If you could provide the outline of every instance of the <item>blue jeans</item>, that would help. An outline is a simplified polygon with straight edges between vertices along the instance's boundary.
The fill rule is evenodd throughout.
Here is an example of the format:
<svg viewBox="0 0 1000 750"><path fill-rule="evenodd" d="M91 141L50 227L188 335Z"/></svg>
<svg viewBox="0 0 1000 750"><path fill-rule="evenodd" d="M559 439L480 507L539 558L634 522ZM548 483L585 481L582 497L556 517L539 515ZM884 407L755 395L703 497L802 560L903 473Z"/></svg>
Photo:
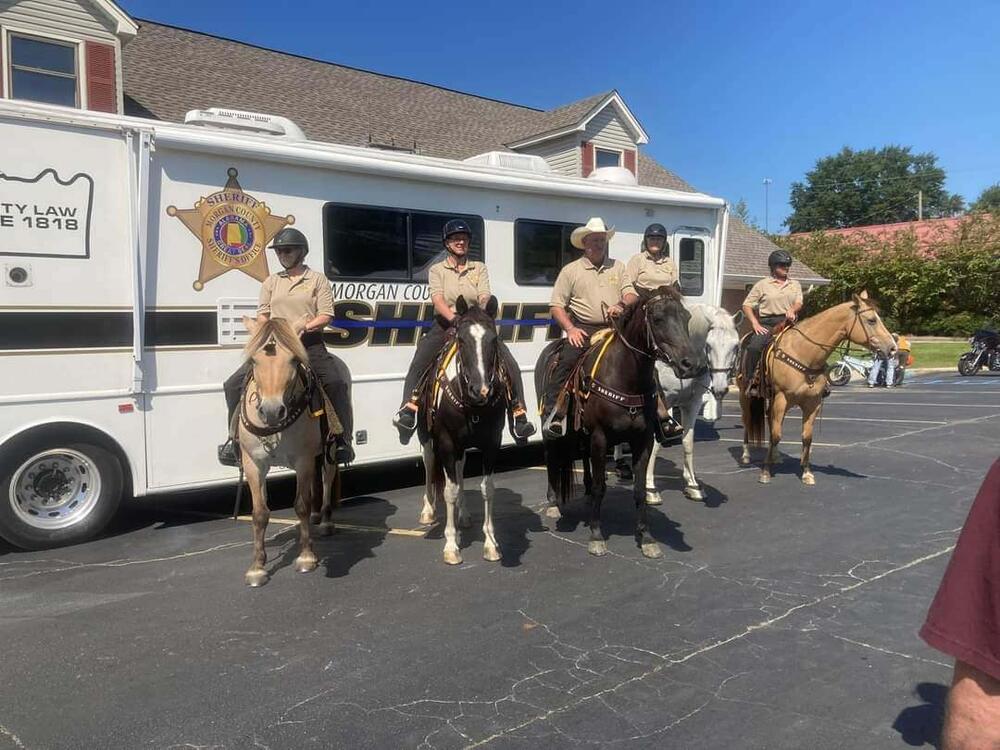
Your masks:
<svg viewBox="0 0 1000 750"><path fill-rule="evenodd" d="M868 384L873 386L877 383L878 376L883 366L886 367L885 384L892 387L894 380L894 376L897 364L897 357L891 357L887 360L881 357L876 356L868 378Z"/></svg>

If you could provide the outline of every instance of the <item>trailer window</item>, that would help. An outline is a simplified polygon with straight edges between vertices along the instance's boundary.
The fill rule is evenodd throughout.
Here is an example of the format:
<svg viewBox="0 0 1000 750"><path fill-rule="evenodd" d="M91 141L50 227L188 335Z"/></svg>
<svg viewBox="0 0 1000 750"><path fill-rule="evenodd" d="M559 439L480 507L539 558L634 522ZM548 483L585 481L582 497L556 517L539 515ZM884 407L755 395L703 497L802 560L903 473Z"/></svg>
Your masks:
<svg viewBox="0 0 1000 750"><path fill-rule="evenodd" d="M11 97L15 98L73 107L78 106L77 88L77 49L75 45L10 34L10 65Z"/></svg>
<svg viewBox="0 0 1000 750"><path fill-rule="evenodd" d="M530 286L551 286L564 265L580 256L580 251L573 248L569 240L572 230L582 225L554 222L519 219L515 223L514 259L515 263L515 280L519 285Z"/></svg>
<svg viewBox="0 0 1000 750"><path fill-rule="evenodd" d="M679 243L679 273L681 289L685 295L697 296L702 294L704 290L704 252L705 244L703 240L694 238L682 238Z"/></svg>
<svg viewBox="0 0 1000 750"><path fill-rule="evenodd" d="M464 215L328 203L324 207L324 237L326 272L328 276L364 280L427 282L428 268L445 257L441 234L444 225L449 219L462 218L468 222L473 232L469 253L469 259L482 260L484 256L484 223L481 217Z"/></svg>

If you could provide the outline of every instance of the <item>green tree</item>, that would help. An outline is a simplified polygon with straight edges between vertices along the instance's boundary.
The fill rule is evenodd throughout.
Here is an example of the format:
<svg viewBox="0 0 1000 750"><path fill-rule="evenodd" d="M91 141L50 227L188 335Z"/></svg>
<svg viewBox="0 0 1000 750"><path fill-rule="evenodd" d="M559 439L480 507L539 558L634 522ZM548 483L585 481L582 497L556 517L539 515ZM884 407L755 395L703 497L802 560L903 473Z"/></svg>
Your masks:
<svg viewBox="0 0 1000 750"><path fill-rule="evenodd" d="M918 191L923 193L923 210L925 218L953 216L962 212L964 205L962 197L945 191L945 172L937 163L937 157L933 153L913 154L910 147L887 146L879 150L871 149L856 151L846 147L837 154L819 159L813 169L807 173L805 182L793 182L790 199L793 211L784 223L792 233L907 221L918 219Z"/></svg>
<svg viewBox="0 0 1000 750"><path fill-rule="evenodd" d="M976 200L970 207L971 212L983 211L988 212L1000 212L1000 183L996 183L991 186L984 189Z"/></svg>
<svg viewBox="0 0 1000 750"><path fill-rule="evenodd" d="M756 217L751 216L745 199L741 197L736 203L732 205L731 211L734 216L740 219L743 223L759 232L764 233L764 229L759 224Z"/></svg>

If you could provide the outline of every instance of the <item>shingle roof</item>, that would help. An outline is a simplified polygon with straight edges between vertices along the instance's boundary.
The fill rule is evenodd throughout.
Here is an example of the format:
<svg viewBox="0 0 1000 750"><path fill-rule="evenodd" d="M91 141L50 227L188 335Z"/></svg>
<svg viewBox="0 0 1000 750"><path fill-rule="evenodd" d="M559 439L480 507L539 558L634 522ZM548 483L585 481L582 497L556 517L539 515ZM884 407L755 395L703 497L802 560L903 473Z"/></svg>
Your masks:
<svg viewBox="0 0 1000 750"><path fill-rule="evenodd" d="M188 110L216 106L284 115L295 121L310 139L360 147L372 142L417 150L419 154L456 159L503 148L507 143L574 124L610 92L604 92L555 109L546 111L446 89L421 82L361 70L142 20L139 34L124 47L123 64L126 114L180 122ZM767 271L766 257L776 246L735 219L731 219L726 273L764 275ZM640 151L638 169L641 184L692 192L695 188Z"/></svg>

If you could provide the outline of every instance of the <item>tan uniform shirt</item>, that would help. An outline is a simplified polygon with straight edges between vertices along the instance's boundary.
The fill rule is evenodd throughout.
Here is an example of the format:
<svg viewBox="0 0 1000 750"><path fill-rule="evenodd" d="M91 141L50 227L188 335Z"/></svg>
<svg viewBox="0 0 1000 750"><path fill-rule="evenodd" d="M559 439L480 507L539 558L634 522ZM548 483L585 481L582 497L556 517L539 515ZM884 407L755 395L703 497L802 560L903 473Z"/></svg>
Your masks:
<svg viewBox="0 0 1000 750"><path fill-rule="evenodd" d="M295 278L291 278L286 270L269 276L262 285L259 299L258 314L269 314L274 318L282 318L292 323L307 315L311 318L320 315L334 315L334 302L330 283L324 275L311 269L307 266L304 272Z"/></svg>
<svg viewBox="0 0 1000 750"><path fill-rule="evenodd" d="M758 316L774 316L785 315L794 304L802 302L803 298L802 288L798 281L792 279L782 282L771 276L760 280L753 286L743 302L744 306L756 307Z"/></svg>
<svg viewBox="0 0 1000 750"><path fill-rule="evenodd" d="M549 305L563 308L577 321L590 325L604 325L604 317L601 303L609 307L620 302L626 293L635 294L635 289L630 280L624 263L607 257L601 266L595 266L584 255L580 258L564 266L557 277Z"/></svg>
<svg viewBox="0 0 1000 750"><path fill-rule="evenodd" d="M630 281L636 289L654 290L664 286L671 286L678 280L677 270L671 258L662 252L655 258L646 252L640 252L632 257L628 262L626 268Z"/></svg>
<svg viewBox="0 0 1000 750"><path fill-rule="evenodd" d="M430 295L442 294L447 305L453 308L459 296L464 296L468 303L478 303L479 297L491 295L488 270L483 262L468 260L460 269L445 260L430 267L428 274L428 283Z"/></svg>

